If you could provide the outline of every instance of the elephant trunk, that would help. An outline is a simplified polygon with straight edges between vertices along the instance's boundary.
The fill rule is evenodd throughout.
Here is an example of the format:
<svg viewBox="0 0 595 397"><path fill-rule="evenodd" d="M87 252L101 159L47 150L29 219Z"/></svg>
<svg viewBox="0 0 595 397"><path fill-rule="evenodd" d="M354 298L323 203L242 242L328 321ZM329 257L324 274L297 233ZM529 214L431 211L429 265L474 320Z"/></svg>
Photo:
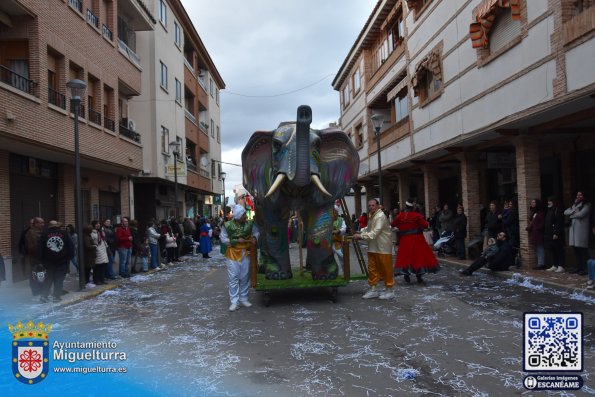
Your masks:
<svg viewBox="0 0 595 397"><path fill-rule="evenodd" d="M302 187L308 185L311 179L310 170L310 126L312 119L312 112L310 107L306 105L298 106L296 125L296 154L295 163L296 171L293 183L297 186Z"/></svg>

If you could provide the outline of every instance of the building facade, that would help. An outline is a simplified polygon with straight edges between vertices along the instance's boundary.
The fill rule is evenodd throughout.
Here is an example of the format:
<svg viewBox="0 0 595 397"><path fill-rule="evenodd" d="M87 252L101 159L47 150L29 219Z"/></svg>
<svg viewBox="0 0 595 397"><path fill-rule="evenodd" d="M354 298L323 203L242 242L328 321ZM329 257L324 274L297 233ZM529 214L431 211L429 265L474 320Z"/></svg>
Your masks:
<svg viewBox="0 0 595 397"><path fill-rule="evenodd" d="M340 93L341 113L340 124L360 150L360 185L354 189L356 197L363 187L368 197L378 197L378 158L380 154L383 182L382 197L386 208L393 208L413 196L427 208L447 203L452 207L463 203L469 222L469 236L480 234L480 206L512 199L519 204L521 253L529 264L535 262L525 231L529 215L528 210L531 199L557 196L568 208L579 189L591 200L595 197L595 168L591 165L595 150L595 69L580 66L590 64L595 53L595 8L592 1L559 0L537 1L513 0L469 0L457 2L442 0L380 0L377 4L333 81L333 87ZM378 135L369 118L374 114L384 115L384 122ZM375 139L380 139L380 153Z"/></svg>
<svg viewBox="0 0 595 397"><path fill-rule="evenodd" d="M66 83L72 79L80 79L87 84L86 94L81 98L79 120L83 214L83 222L87 223L94 219L116 218L120 215L129 215L132 209L131 176L142 170L142 143L138 135L119 128L121 116L126 114L129 100L141 93L141 70L138 58L132 50L130 39L136 31L152 30L154 24L151 16L138 0L101 1L81 0L9 0L0 2L0 189L0 211L5 221L0 228L0 251L6 260L8 282L20 281L28 277L23 273L18 250L19 236L32 217L39 216L46 220L55 219L65 224L75 223L74 164L74 123Z"/></svg>
<svg viewBox="0 0 595 397"><path fill-rule="evenodd" d="M155 29L138 35L139 52L143 61L143 93L131 103L131 114L137 115L134 124L146 142L143 146L144 168L135 179L134 185L136 214L141 223L150 219L166 219L176 215L181 216L210 215L217 212L214 197L221 197L222 183L218 176L219 168L211 165L219 165L221 154L220 137L216 141L210 137L220 130L219 89L224 88L224 83L184 8L179 0L155 0L145 2L157 18ZM179 144L179 155L175 156L171 141Z"/></svg>

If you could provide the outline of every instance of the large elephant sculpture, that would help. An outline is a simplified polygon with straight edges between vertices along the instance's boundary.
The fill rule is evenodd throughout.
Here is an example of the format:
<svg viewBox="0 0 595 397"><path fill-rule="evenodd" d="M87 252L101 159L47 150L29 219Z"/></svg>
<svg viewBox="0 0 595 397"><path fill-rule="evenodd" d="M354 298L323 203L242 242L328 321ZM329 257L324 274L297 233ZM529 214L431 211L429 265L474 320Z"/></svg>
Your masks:
<svg viewBox="0 0 595 397"><path fill-rule="evenodd" d="M287 279L292 277L287 234L287 228L290 211L300 211L307 237L306 267L311 268L313 279L336 279L338 269L332 252L332 209L336 200L343 197L356 181L359 165L359 155L348 136L338 129L311 130L312 112L310 106L299 106L296 122L283 122L273 131L258 131L253 134L242 153L243 185L255 198L256 221L261 231L259 265L267 279Z"/></svg>

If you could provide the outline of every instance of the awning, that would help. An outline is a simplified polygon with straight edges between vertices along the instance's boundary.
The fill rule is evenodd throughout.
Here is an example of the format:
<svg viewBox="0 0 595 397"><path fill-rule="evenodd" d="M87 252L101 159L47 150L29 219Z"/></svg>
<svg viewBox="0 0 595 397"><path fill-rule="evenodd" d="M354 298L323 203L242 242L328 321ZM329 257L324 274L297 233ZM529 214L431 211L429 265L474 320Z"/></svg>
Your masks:
<svg viewBox="0 0 595 397"><path fill-rule="evenodd" d="M422 0L406 0L407 5L410 10L417 9L419 9L421 1Z"/></svg>
<svg viewBox="0 0 595 397"><path fill-rule="evenodd" d="M398 93L402 91L407 85L407 80L405 75L400 82L392 89L391 89L387 95L387 102L391 101L392 99L396 97Z"/></svg>
<svg viewBox="0 0 595 397"><path fill-rule="evenodd" d="M412 86L414 90L414 95L419 97L419 85L425 75L428 71L432 73L435 79L442 80L442 74L440 60L440 53L438 49L434 49L420 61L416 67L412 80Z"/></svg>
<svg viewBox="0 0 595 397"><path fill-rule="evenodd" d="M489 43L489 34L498 11L505 8L511 8L511 16L513 20L520 20L520 0L483 0L483 1L478 8L475 17L475 22L470 24L470 35L472 42L472 47L475 48L487 47Z"/></svg>

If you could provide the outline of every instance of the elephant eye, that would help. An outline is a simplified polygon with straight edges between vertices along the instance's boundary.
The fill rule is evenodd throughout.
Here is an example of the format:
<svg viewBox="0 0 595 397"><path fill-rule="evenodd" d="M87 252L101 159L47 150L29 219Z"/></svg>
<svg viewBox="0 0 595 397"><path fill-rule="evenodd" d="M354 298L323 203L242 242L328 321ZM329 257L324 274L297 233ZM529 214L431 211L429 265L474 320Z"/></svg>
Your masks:
<svg viewBox="0 0 595 397"><path fill-rule="evenodd" d="M273 153L277 153L281 150L282 146L282 143L278 141L274 140L272 143L272 147Z"/></svg>

